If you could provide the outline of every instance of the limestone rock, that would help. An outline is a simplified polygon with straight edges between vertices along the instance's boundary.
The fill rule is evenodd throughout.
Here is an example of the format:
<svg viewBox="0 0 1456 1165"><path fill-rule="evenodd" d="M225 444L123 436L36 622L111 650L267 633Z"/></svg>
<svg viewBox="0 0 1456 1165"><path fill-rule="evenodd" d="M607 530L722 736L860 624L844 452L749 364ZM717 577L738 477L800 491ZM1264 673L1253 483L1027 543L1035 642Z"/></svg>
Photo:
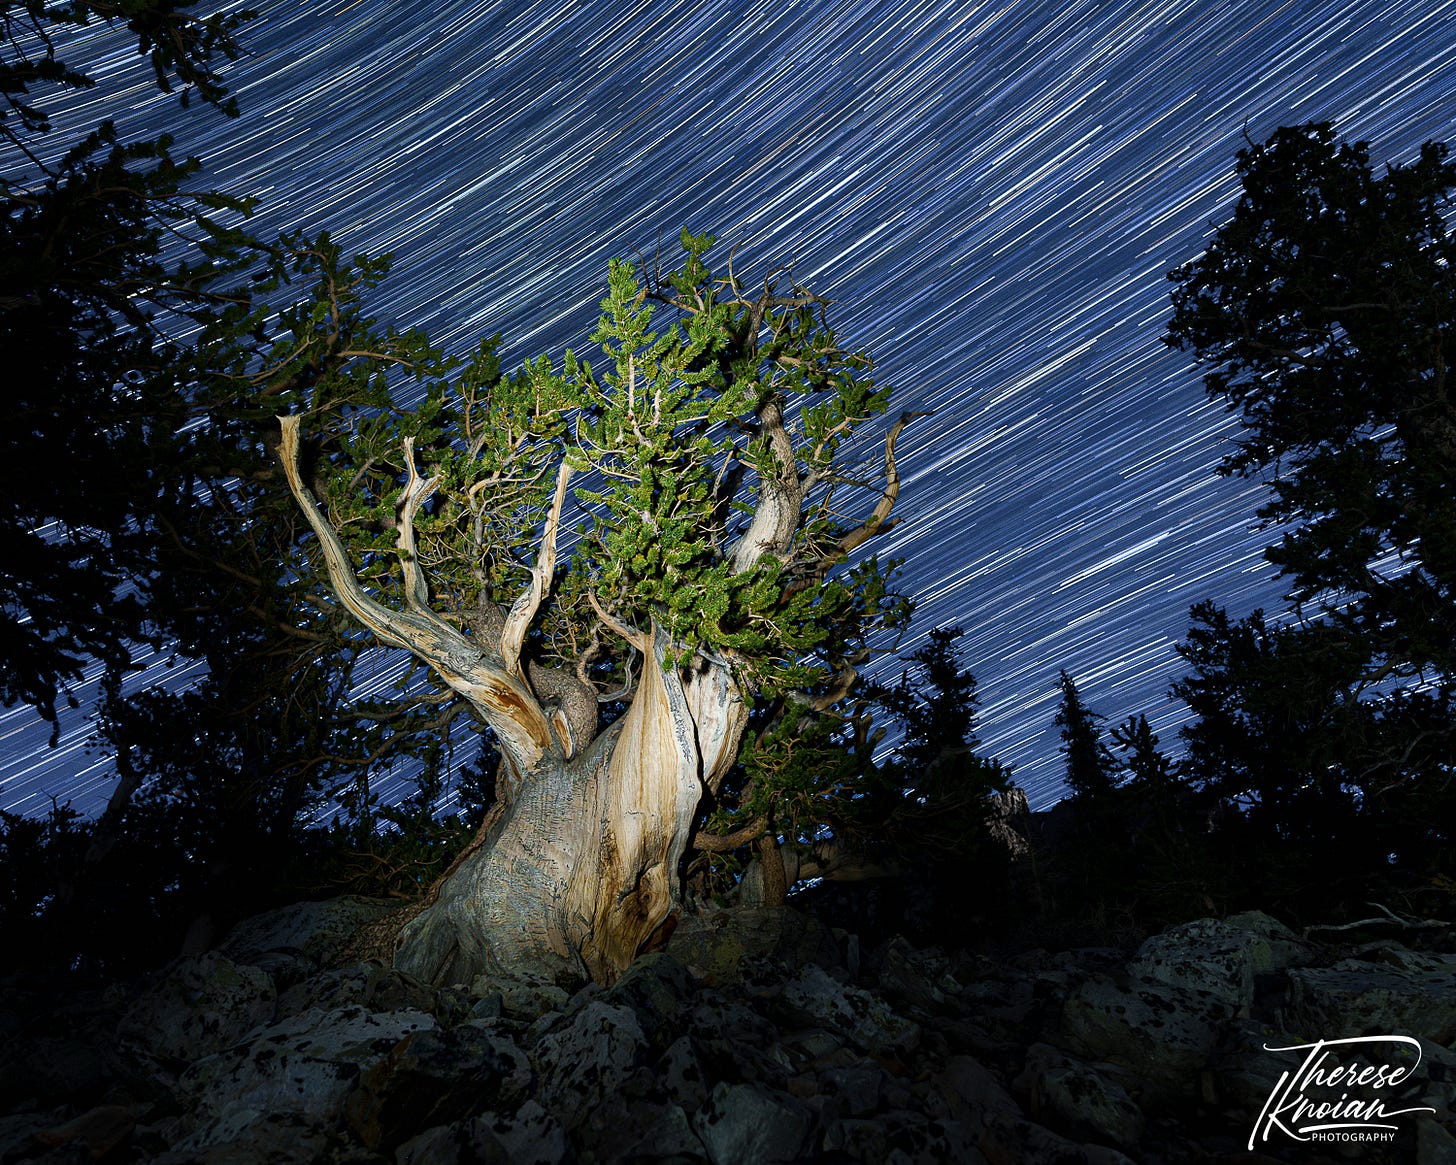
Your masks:
<svg viewBox="0 0 1456 1165"><path fill-rule="evenodd" d="M899 935L890 940L880 955L877 980L880 990L891 999L930 1012L944 1008L950 997L959 991L959 985L949 974L947 960L933 952L917 951Z"/></svg>
<svg viewBox="0 0 1456 1165"><path fill-rule="evenodd" d="M363 927L399 910L399 902L351 895L323 901L297 903L246 919L236 925L223 942L221 952L235 962L256 964L272 953L300 956L318 967L334 963Z"/></svg>
<svg viewBox="0 0 1456 1165"><path fill-rule="evenodd" d="M781 1002L783 1008L795 1019L819 1025L848 1039L870 1052L885 1054L906 1051L916 1046L921 1035L919 1025L894 1013L884 1001L868 991L838 982L819 966L809 963L784 987Z"/></svg>
<svg viewBox="0 0 1456 1165"><path fill-rule="evenodd" d="M434 1013L440 1009L441 997L448 994L374 961L367 961L325 971L285 989L278 998L278 1016L283 1017L312 1009L328 1011L350 1006L360 1006L372 1011L418 1010Z"/></svg>
<svg viewBox="0 0 1456 1165"><path fill-rule="evenodd" d="M707 1104L694 1120L694 1127L714 1165L741 1165L796 1162L801 1159L814 1124L813 1116L805 1106L785 1095L773 1092L758 1085L720 1083L714 1088Z"/></svg>
<svg viewBox="0 0 1456 1165"><path fill-rule="evenodd" d="M1144 1121L1142 1113L1122 1086L1090 1065L1073 1059L1050 1045L1036 1043L1028 1051L1024 1070L1015 1083L1018 1092L1027 1098L1026 1112L1034 1120L1043 1121L1080 1139L1103 1141L1123 1149L1135 1148L1143 1135Z"/></svg>
<svg viewBox="0 0 1456 1165"><path fill-rule="evenodd" d="M874 1112L880 1104L884 1071L875 1067L860 1066L837 1068L824 1072L821 1081L823 1091L827 1095L838 1100L844 1113L850 1117L864 1117Z"/></svg>
<svg viewBox="0 0 1456 1165"><path fill-rule="evenodd" d="M698 975L720 985L740 982L745 958L762 955L794 967L811 961L834 966L840 961L840 951L831 931L816 919L785 907L761 907L723 910L685 916L675 930L666 951Z"/></svg>
<svg viewBox="0 0 1456 1165"><path fill-rule="evenodd" d="M665 1049L656 1069L656 1075L666 1096L689 1112L695 1112L707 1098L706 1076L690 1036L681 1036Z"/></svg>
<svg viewBox="0 0 1456 1165"><path fill-rule="evenodd" d="M1200 919L1177 926L1145 940L1129 970L1135 977L1204 993L1227 1003L1232 1011L1247 1011L1254 999L1255 977L1286 966L1301 947L1295 935L1272 918L1253 912L1229 920Z"/></svg>
<svg viewBox="0 0 1456 1165"><path fill-rule="evenodd" d="M192 1147L235 1139L248 1127L271 1115L295 1113L317 1123L338 1122L346 1099L363 1073L389 1054L400 1041L412 1033L435 1028L434 1018L422 1012L371 1013L353 1006L332 1011L308 1011L258 1031L248 1041L197 1062L179 1078L178 1092L194 1111L201 1125L189 1142Z"/></svg>
<svg viewBox="0 0 1456 1165"><path fill-rule="evenodd" d="M400 1144L395 1151L394 1158L396 1165L461 1165L462 1131L459 1125L441 1125L427 1129Z"/></svg>
<svg viewBox="0 0 1456 1165"><path fill-rule="evenodd" d="M486 1112L472 1122L469 1129L470 1160L487 1165L562 1165L571 1158L566 1131L560 1121L534 1100L528 1100L518 1108L504 1113Z"/></svg>
<svg viewBox="0 0 1456 1165"><path fill-rule="evenodd" d="M1200 1073L1218 1040L1229 1010L1224 999L1190 989L1137 980L1124 985L1106 976L1092 976L1064 1004L1061 1019L1062 1038L1069 1050L1092 1061L1107 1060L1130 1067L1143 1081L1149 1093L1165 1100L1196 1098Z"/></svg>
<svg viewBox="0 0 1456 1165"><path fill-rule="evenodd" d="M680 1032L682 1021L693 1002L695 987L691 974L683 964L669 954L658 952L636 959L603 996L603 1002L612 1006L626 1006L635 1015L646 1037L661 1049L672 1042Z"/></svg>
<svg viewBox="0 0 1456 1165"><path fill-rule="evenodd" d="M1416 1160L1417 1165L1452 1165L1456 1160L1456 1137L1435 1120L1424 1119L1420 1121L1417 1127L1417 1137Z"/></svg>
<svg viewBox="0 0 1456 1165"><path fill-rule="evenodd" d="M699 998L688 1017L688 1031L701 1062L712 1067L714 1078L757 1082L780 1088L794 1069L782 1047L783 1034L776 1024L738 999L716 992L708 992Z"/></svg>
<svg viewBox="0 0 1456 1165"><path fill-rule="evenodd" d="M1325 968L1298 968L1290 972L1291 992L1288 1026L1312 1039L1329 1039L1368 1034L1401 1034L1448 1045L1456 1036L1456 958L1402 950L1401 959L1375 963L1366 959L1347 959Z"/></svg>
<svg viewBox="0 0 1456 1165"><path fill-rule="evenodd" d="M934 1086L948 1102L952 1116L968 1128L981 1128L989 1125L999 1118L1021 1118L1021 1110L1011 1095L997 1078L975 1058L964 1055L949 1057L944 1067L933 1079Z"/></svg>
<svg viewBox="0 0 1456 1165"><path fill-rule="evenodd" d="M1091 1165L1095 1159L1097 1165L1134 1165L1131 1161L1117 1150L1101 1147L1085 1147L1025 1118L1002 1115L994 1121L981 1136L977 1147L984 1160L991 1165Z"/></svg>
<svg viewBox="0 0 1456 1165"><path fill-rule="evenodd" d="M310 1165L339 1160L341 1146L336 1137L320 1124L296 1112L254 1114L253 1118L221 1121L211 1129L206 1137L193 1137L150 1159L149 1165L257 1165L260 1161L274 1165Z"/></svg>
<svg viewBox="0 0 1456 1165"><path fill-rule="evenodd" d="M543 1105L570 1129L581 1123L605 1098L619 1091L640 1064L646 1061L647 1041L635 1014L628 1008L593 999L566 1024L538 1039L531 1055L539 1076L539 1097Z"/></svg>
<svg viewBox="0 0 1456 1165"><path fill-rule="evenodd" d="M272 979L259 968L235 964L217 951L176 960L163 973L158 981L128 1008L117 1027L117 1036L161 1058L190 1062L227 1048L256 1028L273 1020L275 1009L275 991Z"/></svg>
<svg viewBox="0 0 1456 1165"><path fill-rule="evenodd" d="M358 1086L345 1101L344 1112L349 1129L368 1147L390 1151L423 1129L458 1121L486 1107L505 1111L527 1098L533 1075L527 1057L510 1041L477 1024L464 1024L448 1030L429 1028L408 1034L362 1073Z"/></svg>

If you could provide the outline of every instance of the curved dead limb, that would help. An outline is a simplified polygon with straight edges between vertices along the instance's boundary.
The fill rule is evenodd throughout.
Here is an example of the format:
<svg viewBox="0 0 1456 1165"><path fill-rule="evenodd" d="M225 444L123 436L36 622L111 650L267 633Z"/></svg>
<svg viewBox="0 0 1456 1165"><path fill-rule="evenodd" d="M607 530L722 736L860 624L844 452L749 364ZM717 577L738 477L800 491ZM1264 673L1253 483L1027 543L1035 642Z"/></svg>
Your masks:
<svg viewBox="0 0 1456 1165"><path fill-rule="evenodd" d="M827 689L815 697L802 692L792 692L785 698L817 712L824 712L849 695L859 677L857 669L851 665L846 665L837 673Z"/></svg>
<svg viewBox="0 0 1456 1165"><path fill-rule="evenodd" d="M604 625L623 639L645 657L650 657L652 646L652 638L630 627L605 610L594 592L587 590L587 598L595 613Z"/></svg>
<svg viewBox="0 0 1456 1165"><path fill-rule="evenodd" d="M775 465L773 474L761 476L756 507L748 526L727 555L736 574L752 570L767 554L781 555L787 552L801 519L803 488L798 476L796 454L783 422L782 403L778 397L771 397L758 409L758 417Z"/></svg>
<svg viewBox="0 0 1456 1165"><path fill-rule="evenodd" d="M1450 923L1444 920L1411 918L1399 915L1380 903L1370 902L1366 904L1380 912L1382 916L1363 919L1343 924L1324 924L1307 926L1303 929L1302 936L1307 937L1314 932L1335 932L1366 928L1373 926L1393 926L1403 929L1436 929L1450 927Z"/></svg>
<svg viewBox="0 0 1456 1165"><path fill-rule="evenodd" d="M553 734L541 706L526 684L506 671L499 656L482 652L479 646L426 607L395 611L369 596L361 586L344 545L322 513L315 496L303 480L299 468L299 416L279 417L281 436L279 451L289 487L320 543L332 590L347 611L382 643L410 651L437 672L449 687L466 697L496 733L517 772L528 773L554 745Z"/></svg>
<svg viewBox="0 0 1456 1165"><path fill-rule="evenodd" d="M564 459L559 466L553 498L545 523L529 589L515 600L507 614L500 638L500 651L506 670L517 677L524 678L520 661L521 651L527 632L551 586L555 573L559 527L567 487L572 475L572 468Z"/></svg>
<svg viewBox="0 0 1456 1165"><path fill-rule="evenodd" d="M403 444L407 476L406 485L398 501L396 511L398 552L401 560L405 585L404 592L408 606L419 614L430 617L433 613L428 608L428 589L423 570L419 567L417 546L414 534L413 518L419 507L433 494L438 478L421 479L415 467L413 437L405 437Z"/></svg>
<svg viewBox="0 0 1456 1165"><path fill-rule="evenodd" d="M841 537L838 544L839 551L843 554L848 554L876 535L887 531L897 524L898 520L886 523L892 509L898 498L901 483L894 456L895 443L903 430L912 420L932 414L926 413L905 412L892 426L886 438L885 449L885 473L886 483L880 500L871 514L856 528Z"/></svg>
<svg viewBox="0 0 1456 1165"><path fill-rule="evenodd" d="M723 835L708 834L700 830L693 835L691 847L701 852L716 853L728 853L750 843L755 842L765 834L769 824L768 815L760 815L750 822L729 834Z"/></svg>

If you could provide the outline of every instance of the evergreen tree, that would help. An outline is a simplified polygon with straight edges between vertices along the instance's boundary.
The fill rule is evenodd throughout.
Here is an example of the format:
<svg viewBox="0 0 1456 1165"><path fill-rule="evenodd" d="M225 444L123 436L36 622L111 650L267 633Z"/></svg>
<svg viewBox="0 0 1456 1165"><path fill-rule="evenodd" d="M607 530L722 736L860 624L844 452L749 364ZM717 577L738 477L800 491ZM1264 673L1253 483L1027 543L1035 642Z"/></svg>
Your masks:
<svg viewBox="0 0 1456 1165"><path fill-rule="evenodd" d="M249 13L192 16L189 4L144 0L131 4L6 5L0 12L0 148L5 148L0 258L0 361L10 372L10 423L0 435L0 546L10 567L0 579L0 702L30 704L59 731L58 710L85 677L101 673L96 738L116 758L115 792L100 819L41 836L89 838L49 866L59 881L33 906L94 956L157 958L203 915L219 920L267 902L305 865L299 828L341 784L356 788L402 756L413 756L431 780L451 761L443 718L460 708L347 699L372 646L311 590L306 529L275 458L277 410L310 411L319 438L336 436L345 408L386 408L391 395L386 371L436 370L439 360L420 335L379 326L362 312L362 297L388 271L387 261L344 258L327 236L262 241L246 232L252 199L199 191L201 160L180 156L172 135L124 143L109 122L58 149L44 105L59 93L94 85L86 67L62 53L65 25L124 24L150 62L158 85L237 117L218 69L242 51L237 36ZM193 683L138 691L133 673L151 651L201 666ZM0 924L31 928L23 904Z"/></svg>
<svg viewBox="0 0 1456 1165"><path fill-rule="evenodd" d="M1152 730L1145 714L1130 717L1120 725L1112 729L1110 734L1114 745L1123 755L1118 766L1127 773L1131 785L1144 790L1165 788L1174 781L1173 767L1168 757L1158 749L1159 738Z"/></svg>
<svg viewBox="0 0 1456 1165"><path fill-rule="evenodd" d="M1098 722L1103 718L1085 706L1073 677L1063 669L1059 674L1059 686L1063 696L1054 722L1061 730L1062 752L1066 759L1067 786L1076 800L1094 802L1104 800L1115 786L1113 775L1114 761L1102 738Z"/></svg>
<svg viewBox="0 0 1456 1165"><path fill-rule="evenodd" d="M1238 153L1241 200L1200 257L1172 273L1174 310L1167 339L1206 367L1205 390L1238 414L1245 434L1221 465L1224 474L1262 474L1273 495L1258 515L1279 536L1266 555L1290 581L1298 621L1310 628L1312 656L1361 652L1365 660L1349 688L1379 725L1380 750L1367 756L1359 783L1373 789L1452 772L1453 722L1439 719L1451 696L1456 635L1456 409L1447 382L1456 342L1456 241L1450 209L1456 171L1443 144L1427 142L1414 162L1375 173L1367 144L1340 142L1328 123L1278 129L1267 141Z"/></svg>
<svg viewBox="0 0 1456 1165"><path fill-rule="evenodd" d="M888 431L878 490L847 520L863 471L845 463L848 439L888 406L888 391L869 380L869 359L838 345L820 296L770 275L754 294L732 274L715 278L703 259L713 240L683 233L684 265L670 276L613 263L594 341L602 361L540 359L504 377L488 343L455 380L432 380L422 406L408 413L357 414L351 440L309 449L297 413L282 417L282 455L292 489L319 542L337 604L381 643L409 650L491 727L502 751L495 806L478 841L406 931L397 962L422 978L456 983L493 967L613 979L679 903L679 867L702 817L741 763L757 798L787 790L804 775L792 755L797 740L841 721L857 673L877 638L909 615L888 584L894 565L848 559L885 528L899 489L893 446L906 417ZM766 713L756 736L746 734L757 708Z"/></svg>

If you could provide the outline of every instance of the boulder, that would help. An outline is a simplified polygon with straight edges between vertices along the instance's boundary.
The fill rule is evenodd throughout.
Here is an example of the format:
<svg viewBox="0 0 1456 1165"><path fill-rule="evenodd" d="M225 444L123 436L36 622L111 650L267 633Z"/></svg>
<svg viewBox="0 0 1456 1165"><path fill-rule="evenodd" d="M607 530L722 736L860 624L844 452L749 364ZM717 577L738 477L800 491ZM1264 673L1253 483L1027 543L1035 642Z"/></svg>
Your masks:
<svg viewBox="0 0 1456 1165"><path fill-rule="evenodd" d="M205 1137L193 1136L148 1159L149 1165L258 1165L261 1161L274 1165L317 1165L321 1162L342 1162L350 1159L337 1137L321 1124L297 1112L253 1114L245 1119L240 1112L235 1119L221 1120L210 1129Z"/></svg>
<svg viewBox="0 0 1456 1165"><path fill-rule="evenodd" d="M470 1001L461 995L456 1001L448 990L436 989L376 961L366 961L324 971L292 985L279 995L277 1011L280 1018L310 1010L334 1010L350 1006L360 1006L372 1011L416 1010L438 1013L443 999L457 1003L456 1010L463 1016Z"/></svg>
<svg viewBox="0 0 1456 1165"><path fill-rule="evenodd" d="M308 1011L255 1032L248 1041L196 1062L178 1081L178 1094L192 1108L198 1126L187 1144L191 1147L227 1142L245 1134L245 1129L271 1115L294 1113L315 1124L338 1124L346 1099L362 1075L387 1056L406 1035L436 1027L433 1017L421 1012L370 1013L356 1006L329 1011Z"/></svg>
<svg viewBox="0 0 1456 1165"><path fill-rule="evenodd" d="M538 1038L531 1055L539 1077L538 1095L541 1103L569 1129L581 1124L605 1099L621 1090L639 1065L647 1060L647 1040L634 1012L625 1006L616 1006L595 999L580 1009L568 1022Z"/></svg>
<svg viewBox="0 0 1456 1165"><path fill-rule="evenodd" d="M609 1006L626 1006L636 1016L644 1034L657 1048L664 1048L678 1036L684 1018L694 1001L695 983L689 970L673 956L660 952L646 955L634 961L601 999Z"/></svg>
<svg viewBox="0 0 1456 1165"><path fill-rule="evenodd" d="M1089 1064L1076 1060L1047 1044L1034 1044L1028 1051L1024 1070L1014 1083L1019 1095L1025 1098L1025 1110L1032 1119L1046 1123L1080 1140L1097 1140L1124 1149L1135 1148L1143 1135L1144 1121L1142 1113L1122 1086Z"/></svg>
<svg viewBox="0 0 1456 1165"><path fill-rule="evenodd" d="M666 951L700 977L718 985L740 982L746 957L768 957L793 967L814 961L832 967L841 961L839 946L830 930L815 918L784 907L737 908L684 915L673 934Z"/></svg>
<svg viewBox="0 0 1456 1165"><path fill-rule="evenodd" d="M961 988L949 972L947 959L936 952L915 950L903 937L894 936L879 954L877 981L880 991L890 999L927 1012L943 1009Z"/></svg>
<svg viewBox="0 0 1456 1165"><path fill-rule="evenodd" d="M850 1117L864 1117L874 1112L880 1105L883 1080L886 1074L879 1067L858 1066L829 1069L820 1076L820 1087L822 1094L835 1100L841 1112Z"/></svg>
<svg viewBox="0 0 1456 1165"><path fill-rule="evenodd" d="M696 1052L692 1038L686 1035L680 1037L667 1047L656 1067L656 1076L666 1097L689 1112L694 1112L702 1106L707 1096L706 1074Z"/></svg>
<svg viewBox="0 0 1456 1165"><path fill-rule="evenodd" d="M216 951L177 959L162 972L159 979L130 1005L117 1026L118 1038L155 1056L176 1061L191 1062L227 1048L258 1027L272 1021L275 1013L275 988L270 975L256 967L236 964Z"/></svg>
<svg viewBox="0 0 1456 1165"><path fill-rule="evenodd" d="M947 1102L950 1114L967 1129L985 1128L1000 1118L1020 1118L1022 1114L1018 1105L997 1077L972 1056L956 1055L949 1058L942 1069L932 1080L932 1085Z"/></svg>
<svg viewBox="0 0 1456 1165"><path fill-rule="evenodd" d="M688 1017L688 1031L700 1061L708 1072L709 1080L755 1081L773 1087L781 1087L794 1068L783 1046L784 1034L776 1024L738 999L710 990L700 996Z"/></svg>
<svg viewBox="0 0 1456 1165"><path fill-rule="evenodd" d="M814 1125L813 1115L805 1106L789 1097L754 1084L719 1083L713 1090L706 1106L694 1117L693 1125L713 1165L751 1165L801 1161Z"/></svg>
<svg viewBox="0 0 1456 1165"><path fill-rule="evenodd" d="M570 1159L570 1150L565 1128L559 1120L534 1100L528 1100L519 1107L507 1112L486 1112L471 1122L468 1132L469 1160L485 1165L562 1165Z"/></svg>
<svg viewBox="0 0 1456 1165"><path fill-rule="evenodd" d="M784 987L779 1006L792 1021L820 1026L845 1038L871 1053L888 1054L908 1051L917 1045L921 1032L917 1024L898 1015L879 997L866 990L841 983L816 964L808 964Z"/></svg>
<svg viewBox="0 0 1456 1165"><path fill-rule="evenodd" d="M1135 977L1176 987L1190 989L1224 1001L1232 1011L1246 1014L1253 1002L1256 977L1286 967L1305 951L1294 933L1267 915L1251 912L1226 920L1202 919L1176 926L1145 941L1129 970Z"/></svg>
<svg viewBox="0 0 1456 1165"><path fill-rule="evenodd" d="M1434 1120L1421 1120L1417 1127L1416 1165L1449 1165L1456 1160L1456 1137Z"/></svg>
<svg viewBox="0 0 1456 1165"><path fill-rule="evenodd" d="M359 1084L343 1104L346 1126L368 1147L389 1152L422 1130L458 1121L486 1107L506 1111L522 1102L529 1093L533 1076L528 1058L513 1043L480 1024L466 1023L451 1029L426 1028L407 1035L361 1073Z"/></svg>
<svg viewBox="0 0 1456 1165"><path fill-rule="evenodd" d="M1134 1070L1148 1094L1162 1100L1194 1100L1198 1097L1199 1077L1230 1013L1226 1000L1194 989L1138 980L1122 983L1106 976L1093 975L1065 1002L1061 1015L1062 1041L1068 1050L1091 1061L1108 1060Z"/></svg>
<svg viewBox="0 0 1456 1165"><path fill-rule="evenodd" d="M543 978L519 977L500 977L481 975L472 980L468 993L469 997L476 1001L476 1007L487 1015L491 1014L504 1015L512 1019L529 1022L551 1013L565 1010L572 995L559 984Z"/></svg>
<svg viewBox="0 0 1456 1165"><path fill-rule="evenodd" d="M1288 1054L1278 1054L1267 1049L1294 1046L1304 1041L1268 1023L1244 1018L1224 1038L1209 1065L1208 1086L1213 1091L1209 1099L1215 1101L1243 1127L1252 1128L1283 1074L1298 1063Z"/></svg>
<svg viewBox="0 0 1456 1165"><path fill-rule="evenodd" d="M1330 1039L1369 1034L1400 1034L1449 1045L1456 1036L1456 956L1427 954L1393 947L1380 948L1360 959L1346 959L1324 968L1298 968L1290 971L1290 999L1287 1026L1311 1039ZM1385 952L1383 961L1372 961L1371 954Z"/></svg>
<svg viewBox="0 0 1456 1165"><path fill-rule="evenodd" d="M941 1165L948 1162L965 1163L976 1160L975 1140L954 1120L927 1119L924 1113L896 1110L880 1114L872 1119L849 1118L832 1121L824 1132L823 1143L826 1154L840 1153L855 1161L885 1165Z"/></svg>
<svg viewBox="0 0 1456 1165"><path fill-rule="evenodd" d="M998 1117L983 1133L977 1145L981 1158L989 1165L1121 1165L1136 1165L1118 1150L1103 1146L1083 1146L1025 1118L1009 1116Z"/></svg>
<svg viewBox="0 0 1456 1165"><path fill-rule="evenodd" d="M297 903L246 919L236 925L221 945L221 952L235 962L254 964L266 962L271 955L299 956L317 968L337 962L362 928L400 910L399 901L350 895L328 900Z"/></svg>
<svg viewBox="0 0 1456 1165"><path fill-rule="evenodd" d="M457 1125L444 1125L431 1128L410 1138L397 1147L394 1157L396 1165L461 1165L462 1141L462 1128Z"/></svg>

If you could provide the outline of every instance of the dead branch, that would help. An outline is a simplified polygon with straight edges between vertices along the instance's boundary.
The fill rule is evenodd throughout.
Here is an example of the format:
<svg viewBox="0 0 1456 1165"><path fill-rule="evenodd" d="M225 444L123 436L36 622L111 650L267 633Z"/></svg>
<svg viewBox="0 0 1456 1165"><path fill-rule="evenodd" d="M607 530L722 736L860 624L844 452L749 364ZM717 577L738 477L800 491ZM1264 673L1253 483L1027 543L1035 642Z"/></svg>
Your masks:
<svg viewBox="0 0 1456 1165"><path fill-rule="evenodd" d="M1342 924L1324 924L1308 926L1303 929L1301 937L1308 937L1313 931L1336 932L1352 930L1372 926L1393 926L1407 930L1447 928L1452 924L1446 921L1431 919L1415 919L1402 917L1380 903L1370 902L1366 904L1381 912L1382 916L1364 919Z"/></svg>
<svg viewBox="0 0 1456 1165"><path fill-rule="evenodd" d="M529 589L515 600L506 617L500 640L500 649L506 670L519 677L523 676L520 659L522 649L527 632L551 586L555 574L559 526L567 488L573 471L565 459L559 465L553 498L545 523Z"/></svg>
<svg viewBox="0 0 1456 1165"><path fill-rule="evenodd" d="M769 823L767 815L761 815L746 825L728 835L717 835L705 833L700 830L693 837L689 846L702 852L717 853L727 853L757 840L764 835Z"/></svg>
<svg viewBox="0 0 1456 1165"><path fill-rule="evenodd" d="M427 583L419 563L413 523L418 508L433 494L438 478L421 479L415 467L413 437L405 437L403 445L408 480L396 506L397 542L405 584L404 593L409 607L420 614L429 615Z"/></svg>

